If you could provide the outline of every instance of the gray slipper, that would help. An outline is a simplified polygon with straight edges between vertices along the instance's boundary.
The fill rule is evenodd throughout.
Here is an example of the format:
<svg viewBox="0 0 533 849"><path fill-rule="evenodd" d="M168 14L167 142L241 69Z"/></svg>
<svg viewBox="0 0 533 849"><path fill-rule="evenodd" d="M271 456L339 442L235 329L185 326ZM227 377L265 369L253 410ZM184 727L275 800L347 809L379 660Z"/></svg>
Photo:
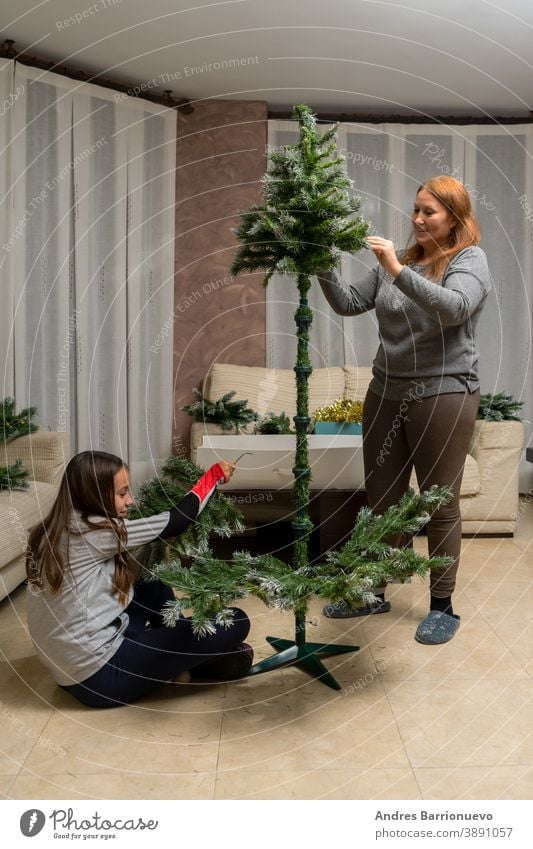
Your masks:
<svg viewBox="0 0 533 849"><path fill-rule="evenodd" d="M419 625L415 634L415 640L422 644L435 645L445 643L449 641L453 638L459 627L460 623L460 616L456 614L447 614L440 611L431 611Z"/></svg>

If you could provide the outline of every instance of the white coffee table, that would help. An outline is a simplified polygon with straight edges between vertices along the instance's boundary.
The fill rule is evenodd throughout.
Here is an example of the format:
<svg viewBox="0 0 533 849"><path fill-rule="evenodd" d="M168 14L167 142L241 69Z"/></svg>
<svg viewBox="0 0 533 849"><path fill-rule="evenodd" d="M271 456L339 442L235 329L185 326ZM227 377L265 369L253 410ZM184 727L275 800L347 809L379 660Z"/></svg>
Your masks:
<svg viewBox="0 0 533 849"><path fill-rule="evenodd" d="M222 490L253 490L269 488L280 490L292 488L296 437L291 435L205 435L201 446L197 452L197 463L205 469L221 459L233 460L245 451L253 452L242 457L230 482ZM311 467L311 489L364 490L364 477L362 451L362 435L308 435L309 463Z"/></svg>

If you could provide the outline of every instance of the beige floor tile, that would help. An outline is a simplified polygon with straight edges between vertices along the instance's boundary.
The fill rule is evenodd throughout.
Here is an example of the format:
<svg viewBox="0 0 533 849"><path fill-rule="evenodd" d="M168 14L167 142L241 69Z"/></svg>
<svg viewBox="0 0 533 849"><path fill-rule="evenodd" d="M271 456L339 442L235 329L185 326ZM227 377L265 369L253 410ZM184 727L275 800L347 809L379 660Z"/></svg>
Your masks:
<svg viewBox="0 0 533 849"><path fill-rule="evenodd" d="M461 614L462 620L458 634L451 642L442 646L429 647L421 645L414 640L416 628L428 611L426 592L421 592L419 581L407 585L390 587L387 595L392 603L391 613L365 617L364 631L366 647L370 649L377 674L391 680L432 679L441 680L448 677L508 679L524 673L523 665L511 652L509 646L496 636L486 619L479 614L466 593L459 590L454 596L454 607Z"/></svg>
<svg viewBox="0 0 533 849"><path fill-rule="evenodd" d="M516 545L524 550L528 548L533 551L533 500L531 496L527 497L521 496L518 514L518 521L514 532L513 541Z"/></svg>
<svg viewBox="0 0 533 849"><path fill-rule="evenodd" d="M417 622L409 624L405 621L399 622L382 633L376 633L369 646L375 659L376 668L385 680L419 680L436 681L464 679L469 680L487 679L496 680L508 680L527 675L520 660L516 658L510 648L490 627L480 614L465 614L466 605L458 606L462 617L461 626L453 640L440 646L428 646L419 644L414 638Z"/></svg>
<svg viewBox="0 0 533 849"><path fill-rule="evenodd" d="M533 659L533 583L505 581L500 584L485 584L476 580L467 591L476 603L480 614L491 626L497 639L505 645L516 660L526 670L530 669Z"/></svg>
<svg viewBox="0 0 533 849"><path fill-rule="evenodd" d="M18 598L20 597L19 590L16 591L17 598L16 603L12 601L10 596L0 602L0 661L9 661L35 654L32 642L28 632L25 608L25 593L22 594L23 604Z"/></svg>
<svg viewBox="0 0 533 849"><path fill-rule="evenodd" d="M324 601L315 600L310 606L306 628L307 641L359 645L360 651L324 660L343 689L334 691L293 667L230 684L161 688L135 705L104 712L83 707L56 686L35 656L25 628L25 590L23 586L0 604L0 647L1 728L0 793L9 798L214 798L332 798L531 798L533 667L533 502L523 513L514 539L465 539L454 606L463 617L458 636L449 644L435 648L418 645L413 638L416 627L427 611L429 579L387 588L394 607L390 614L346 620L331 620L322 616ZM265 608L257 599L239 601L252 620L250 639L258 659L274 654L264 636L294 637L294 617ZM416 550L427 553L427 540L417 539Z"/></svg>
<svg viewBox="0 0 533 849"><path fill-rule="evenodd" d="M208 774L174 775L170 776L166 774L136 775L120 773L81 774L59 773L44 775L33 774L27 770L22 770L19 776L13 781L9 790L9 797L13 799L113 799L212 799L214 795L215 776L213 772Z"/></svg>
<svg viewBox="0 0 533 849"><path fill-rule="evenodd" d="M498 582L488 582L477 579L471 581L464 589L465 594L480 613L495 627L507 620L533 621L533 563L529 581L512 581L504 578Z"/></svg>
<svg viewBox="0 0 533 849"><path fill-rule="evenodd" d="M454 767L529 765L533 759L533 733L531 719L533 712L533 679L519 677L512 681L470 681L459 679L449 682L429 684L421 681L382 681L412 767Z"/></svg>
<svg viewBox="0 0 533 849"><path fill-rule="evenodd" d="M7 687L13 695L24 696L29 693L40 699L47 707L51 705L55 695L59 690L58 686L53 680L50 674L41 664L34 653L29 655L0 663L0 687Z"/></svg>
<svg viewBox="0 0 533 849"><path fill-rule="evenodd" d="M532 573L532 550L522 550L509 539L477 539L471 541L473 545L463 547L460 570L460 581L462 586L466 587L471 580L481 580L486 582L517 581L530 581Z"/></svg>
<svg viewBox="0 0 533 849"><path fill-rule="evenodd" d="M530 675L533 671L533 620L522 622L514 620L503 623L495 628L495 633L509 649L512 655L522 667L526 673Z"/></svg>
<svg viewBox="0 0 533 849"><path fill-rule="evenodd" d="M15 779L16 775L0 775L0 799L7 799L11 798L10 793L10 789Z"/></svg>
<svg viewBox="0 0 533 849"><path fill-rule="evenodd" d="M300 771L266 772L240 771L217 774L215 799L238 799L242 800L269 799L319 800L324 799L349 800L360 799L417 799L422 798L411 768L392 768L384 769L361 768L357 769L323 769L304 772Z"/></svg>
<svg viewBox="0 0 533 849"><path fill-rule="evenodd" d="M34 646L28 635L21 627L17 626L15 630L11 630L6 634L0 633L0 662L12 662L35 654Z"/></svg>
<svg viewBox="0 0 533 849"><path fill-rule="evenodd" d="M58 765L58 755L50 756L44 747L35 746L24 766L40 775L65 771L80 774L111 772L126 772L143 775L158 774L190 774L214 771L218 752L224 685L203 688L195 686L175 688L169 685L133 705L109 710L96 710L79 705L66 693L61 693L46 729L47 738L61 755L61 765Z"/></svg>
<svg viewBox="0 0 533 849"><path fill-rule="evenodd" d="M510 800L531 799L533 795L533 766L464 767L447 769L437 768L425 768L415 769L416 778L424 799L473 799Z"/></svg>
<svg viewBox="0 0 533 849"><path fill-rule="evenodd" d="M222 771L238 769L257 771L311 768L348 768L360 766L401 767L408 765L404 749L388 704L378 680L356 691L346 688L339 693L312 681L302 684L298 671L291 670L273 675L265 675L261 681L242 681L239 690L235 689L231 709L224 712L218 769ZM242 706L239 710L238 696Z"/></svg>
<svg viewBox="0 0 533 849"><path fill-rule="evenodd" d="M54 711L30 689L22 685L11 687L7 685L0 685L0 773L5 775L17 773L26 758L40 739L42 746L46 745L46 738L43 731Z"/></svg>

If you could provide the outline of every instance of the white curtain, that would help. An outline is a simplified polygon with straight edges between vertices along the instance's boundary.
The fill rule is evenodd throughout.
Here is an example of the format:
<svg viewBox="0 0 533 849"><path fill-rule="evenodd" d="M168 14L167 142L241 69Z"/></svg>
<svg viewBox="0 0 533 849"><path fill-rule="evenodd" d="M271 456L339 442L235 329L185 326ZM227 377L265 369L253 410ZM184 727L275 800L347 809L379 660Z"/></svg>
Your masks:
<svg viewBox="0 0 533 849"><path fill-rule="evenodd" d="M12 154L14 148L12 144L13 132L13 117L16 94L14 83L14 62L0 59L0 204L2 212L0 216L0 290L1 294L0 325L0 363L2 370L2 380L1 399L14 395L14 361L13 338L14 292L12 267L13 251L12 241L14 225L13 218Z"/></svg>
<svg viewBox="0 0 533 849"><path fill-rule="evenodd" d="M13 104L9 145L11 157L0 162L14 210L3 245L2 289L14 300L0 328L6 359L4 396L12 382L18 406L36 405L43 426L70 432L72 452L88 449L105 450L125 458L137 480L146 478L171 451L172 405L172 333L162 331L172 322L174 250L174 187L176 115L170 110L104 89L26 67L10 63L11 69L0 68L0 81L10 69L13 89L21 92ZM13 324L14 364L9 365L9 320Z"/></svg>
<svg viewBox="0 0 533 849"><path fill-rule="evenodd" d="M410 213L418 185L430 176L449 173L466 182L482 229L482 246L487 254L495 285L484 309L479 327L481 393L504 391L524 401L523 418L533 422L533 392L531 338L533 286L533 125L460 126L380 124L343 124L339 125L338 145L346 159L347 172L364 203L362 211L377 233L390 237L400 249L406 245L410 230ZM371 366L379 342L374 312L359 317L342 318L333 314L318 286L313 286L310 301L315 313L311 334L312 362L315 367L349 364ZM289 277L274 277L267 290L267 366L289 368L294 364L295 348L293 315L297 300L297 289ZM298 126L292 121L269 121L268 139L271 150L298 140ZM369 251L355 256L343 256L342 273L346 280L357 280L376 263ZM531 482L531 465L523 463L520 490L528 492ZM526 424L526 441L531 441L531 423Z"/></svg>

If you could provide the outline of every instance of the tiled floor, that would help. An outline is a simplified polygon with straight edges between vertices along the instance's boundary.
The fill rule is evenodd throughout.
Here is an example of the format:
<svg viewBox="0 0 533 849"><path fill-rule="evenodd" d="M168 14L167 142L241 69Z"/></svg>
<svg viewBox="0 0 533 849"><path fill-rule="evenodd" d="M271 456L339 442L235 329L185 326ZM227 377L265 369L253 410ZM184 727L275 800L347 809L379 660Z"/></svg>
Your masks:
<svg viewBox="0 0 533 849"><path fill-rule="evenodd" d="M325 661L344 689L337 693L292 668L228 685L165 686L138 704L104 712L82 707L56 687L35 656L25 630L23 587L0 604L0 736L0 797L18 799L214 799L526 799L533 794L533 505L527 504L514 539L465 539L455 609L462 614L462 625L453 642L436 649L419 645L412 639L417 624L426 612L427 585L417 582L389 588L394 609L388 614L360 620L325 621L317 603L310 612L309 638L359 644L360 651ZM291 618L267 611L258 601L243 604L253 619L252 641L258 656L271 654L264 635L291 635Z"/></svg>

